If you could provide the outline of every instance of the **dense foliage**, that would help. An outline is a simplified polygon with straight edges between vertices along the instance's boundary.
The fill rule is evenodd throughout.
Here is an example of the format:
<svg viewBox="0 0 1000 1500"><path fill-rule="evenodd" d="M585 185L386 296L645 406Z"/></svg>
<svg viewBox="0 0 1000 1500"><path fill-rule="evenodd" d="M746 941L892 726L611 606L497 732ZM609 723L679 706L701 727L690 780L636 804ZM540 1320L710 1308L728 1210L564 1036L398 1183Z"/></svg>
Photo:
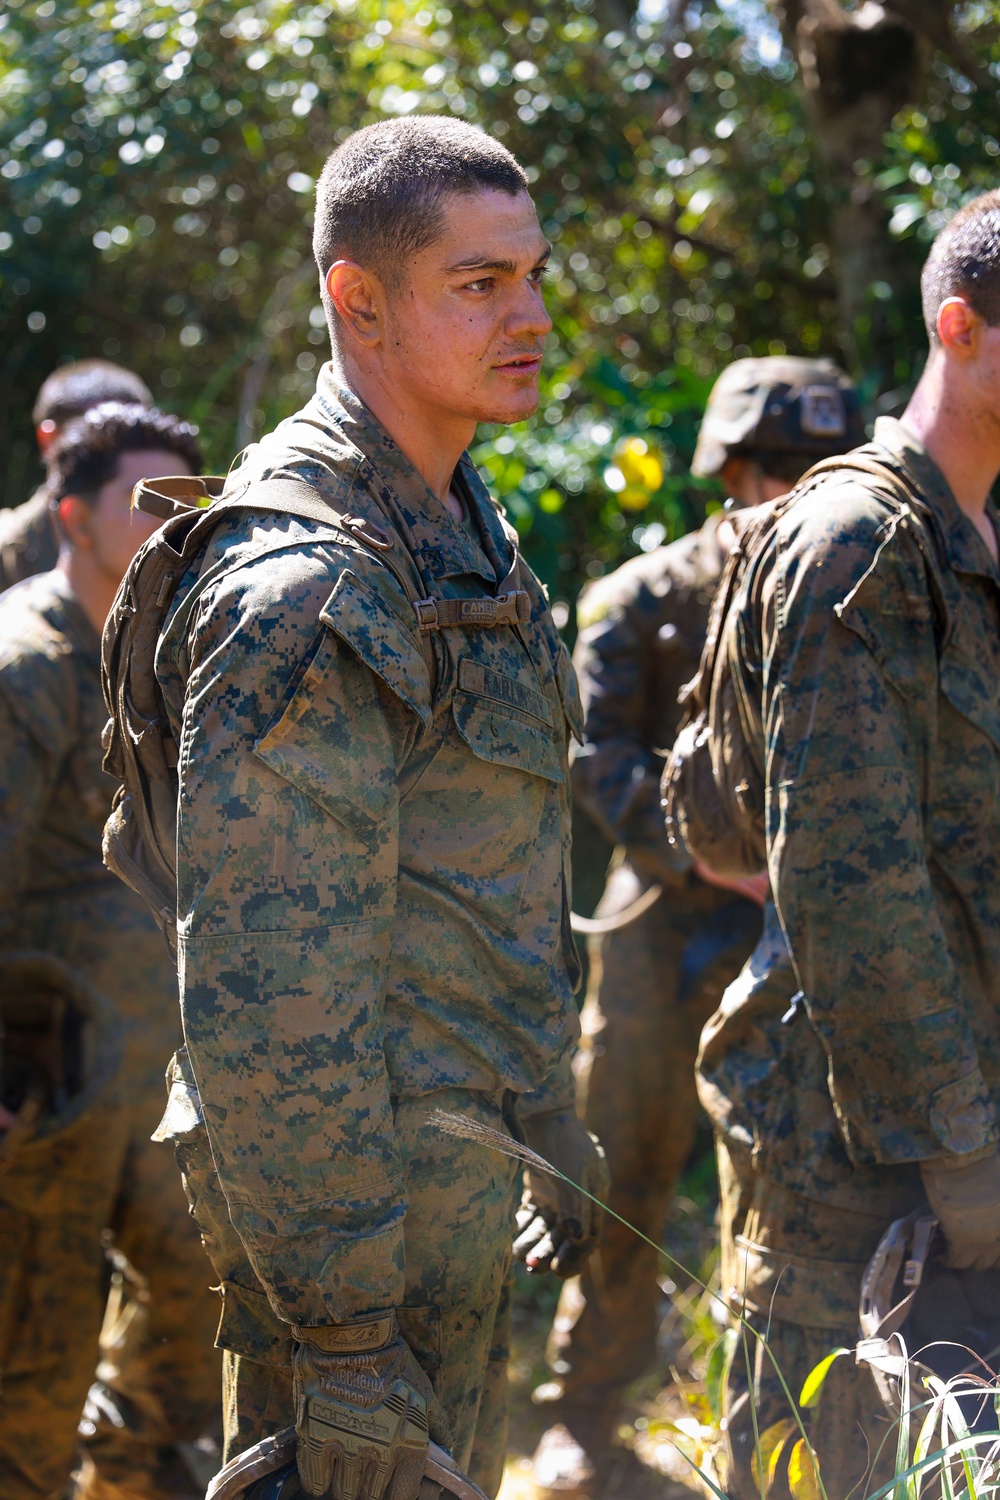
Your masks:
<svg viewBox="0 0 1000 1500"><path fill-rule="evenodd" d="M388 113L448 110L489 126L528 164L542 222L556 249L548 298L555 320L540 416L523 430L485 435L479 454L522 531L530 557L562 598L626 552L693 524L712 490L685 477L698 415L711 380L724 361L747 352L825 352L851 365L873 409L895 409L915 376L923 346L915 281L929 235L966 193L996 180L996 90L974 86L942 51L934 54L920 99L899 108L876 156L855 162L853 191L875 196L886 223L889 271L862 288L853 328L844 326L829 226L843 188L824 173L790 55L758 0L696 0L661 17L593 0L551 0L533 9L492 0L444 6L432 1L173 0L8 0L0 22L0 444L6 456L2 502L17 503L35 478L29 407L42 377L62 359L102 353L137 367L163 401L201 424L213 467L226 466L237 447L304 399L327 342L309 252L310 189L326 152L353 127ZM993 4L953 6L965 43L991 79L1000 73Z"/></svg>

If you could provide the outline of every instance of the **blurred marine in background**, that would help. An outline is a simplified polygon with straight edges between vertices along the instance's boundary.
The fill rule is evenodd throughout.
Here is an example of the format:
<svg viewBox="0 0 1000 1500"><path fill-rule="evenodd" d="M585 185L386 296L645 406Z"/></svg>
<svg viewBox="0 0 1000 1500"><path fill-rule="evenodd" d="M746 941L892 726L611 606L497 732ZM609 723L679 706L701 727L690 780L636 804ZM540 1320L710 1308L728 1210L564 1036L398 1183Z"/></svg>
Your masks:
<svg viewBox="0 0 1000 1500"><path fill-rule="evenodd" d="M682 716L677 694L698 668L712 598L735 533L726 512L715 512L698 531L627 563L588 588L579 602L579 635L575 658L585 709L585 733L572 770L575 797L616 847L596 922L614 929L592 939L590 983L583 1016L579 1103L587 1125L605 1145L612 1176L611 1207L654 1240L660 1239L668 1203L693 1144L698 1107L693 1073L700 1031L757 941L766 880L726 883L668 843L660 806L659 773ZM534 1457L535 1480L544 1492L591 1494L604 1484L623 1391L647 1369L653 1355L658 1295L656 1254L620 1223L606 1220L596 1261L564 1290L549 1347L557 1380L537 1394L550 1397L553 1420ZM813 462L864 440L856 394L846 376L827 361L782 357L740 360L723 372L710 395L692 467L694 474L721 478L735 506L751 506L784 493ZM628 917L644 897L654 903Z"/></svg>
<svg viewBox="0 0 1000 1500"><path fill-rule="evenodd" d="M39 453L44 464L63 428L91 408L108 401L151 407L152 394L137 374L103 359L88 359L63 365L47 378L40 389L32 413ZM12 509L0 510L0 591L36 573L49 571L56 566L59 544L51 512L48 486L43 482L29 500Z"/></svg>
<svg viewBox="0 0 1000 1500"><path fill-rule="evenodd" d="M201 466L193 428L153 411L111 402L64 426L49 453L49 491L62 535L57 566L8 590L0 602L0 1123L0 1492L5 1500L44 1500L64 1493L77 1457L77 1428L88 1396L78 1500L160 1500L197 1493L174 1447L218 1425L220 1359L212 1346L217 1313L204 1257L168 1148L149 1141L162 1108L163 1072L179 1032L176 977L161 934L141 901L102 865L101 839L115 786L101 767L105 711L99 677L101 628L128 561L157 523L129 511L135 481ZM106 1287L102 1232L113 1230L115 1278L101 1333Z"/></svg>

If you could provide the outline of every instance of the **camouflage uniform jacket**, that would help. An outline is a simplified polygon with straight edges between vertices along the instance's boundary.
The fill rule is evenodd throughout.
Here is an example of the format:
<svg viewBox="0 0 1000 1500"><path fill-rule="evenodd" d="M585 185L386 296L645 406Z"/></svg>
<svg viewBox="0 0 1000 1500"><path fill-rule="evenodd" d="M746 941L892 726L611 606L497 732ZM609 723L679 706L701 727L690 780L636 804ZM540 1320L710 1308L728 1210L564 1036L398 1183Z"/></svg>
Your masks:
<svg viewBox="0 0 1000 1500"><path fill-rule="evenodd" d="M96 985L121 1011L130 1036L129 1057L134 1067L139 1056L155 1055L157 1069L163 1067L177 1041L176 982L165 946L143 903L102 865L101 840L116 784L102 770L101 732L106 718L100 680L100 641L63 574L53 571L27 579L0 597L0 943L5 949L36 948L57 954Z"/></svg>
<svg viewBox="0 0 1000 1500"><path fill-rule="evenodd" d="M349 529L286 516L226 518L181 587L160 643L157 672L179 732L178 931L184 1025L218 1170L232 1218L276 1313L287 1321L321 1324L396 1305L402 1296L404 1191L392 1120L393 1101L453 1086L491 1093L508 1090L560 1105L572 1098L568 1052L578 1030L573 993L579 970L569 926L567 724L579 723L575 678L538 581L521 565L532 613L526 625L433 630L434 688L410 603L392 567L407 569L425 597L491 599L511 567L517 540L464 458L454 479L471 514L467 526L454 521L359 400L338 386L328 365L308 406L256 447L239 473L252 494L254 476L288 473L304 478L340 511L380 528L383 549L360 543Z"/></svg>
<svg viewBox="0 0 1000 1500"><path fill-rule="evenodd" d="M0 511L0 592L33 575L54 569L58 556L58 544L50 513L49 498L47 488L42 484L29 500L14 508Z"/></svg>
<svg viewBox="0 0 1000 1500"><path fill-rule="evenodd" d="M648 879L668 882L676 895L686 891L708 910L730 903L733 895L704 885L690 874L690 856L668 843L660 803L659 782L665 756L675 738L681 714L677 699L681 688L696 672L704 643L710 606L726 558L717 538L719 515L710 516L701 529L629 562L586 588L578 607L579 636L574 656L585 712L584 744L573 755L574 795L602 831Z"/></svg>
<svg viewBox="0 0 1000 1500"><path fill-rule="evenodd" d="M857 451L895 467L917 495L901 518L862 475L831 475L787 508L734 606L730 659L748 697L762 706L770 877L780 924L770 919L762 944L703 1036L701 1097L720 1125L751 1139L766 1172L801 1191L853 1205L864 1186L924 1159L971 1151L997 1139L1000 1058L1000 572L926 451L902 424L886 417L876 424L874 444ZM782 1026L779 1018L796 990L802 993L794 1024Z"/></svg>

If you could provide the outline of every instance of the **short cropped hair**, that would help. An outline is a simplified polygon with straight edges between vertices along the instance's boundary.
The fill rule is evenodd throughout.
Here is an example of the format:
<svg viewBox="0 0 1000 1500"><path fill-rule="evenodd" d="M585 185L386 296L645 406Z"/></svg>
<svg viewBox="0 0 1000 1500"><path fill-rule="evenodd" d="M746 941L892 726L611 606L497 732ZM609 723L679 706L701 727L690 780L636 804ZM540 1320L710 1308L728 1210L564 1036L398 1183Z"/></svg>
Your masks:
<svg viewBox="0 0 1000 1500"><path fill-rule="evenodd" d="M444 196L496 189L513 196L527 189L527 176L506 147L479 128L452 117L431 115L383 120L354 132L327 160L317 184L313 247L326 304L325 279L330 268L338 259L351 259L395 290L400 285L406 259L433 243L443 231L444 219L441 201Z"/></svg>
<svg viewBox="0 0 1000 1500"><path fill-rule="evenodd" d="M194 474L200 473L204 463L196 439L197 429L179 418L142 405L107 402L93 408L66 426L53 443L48 460L48 489L50 502L54 504L70 494L94 505L103 487L116 476L120 457L127 452L155 450L176 454Z"/></svg>
<svg viewBox="0 0 1000 1500"><path fill-rule="evenodd" d="M40 389L33 410L33 422L36 427L45 421L53 421L58 428L74 417L81 416L90 408L109 401L152 407L152 394L140 377L131 371L108 361L94 358L73 362L62 366L47 377Z"/></svg>
<svg viewBox="0 0 1000 1500"><path fill-rule="evenodd" d="M936 321L940 307L950 297L963 296L976 313L991 327L1000 326L1000 188L979 195L960 209L936 238L922 272L921 285L924 320L931 345L938 343Z"/></svg>

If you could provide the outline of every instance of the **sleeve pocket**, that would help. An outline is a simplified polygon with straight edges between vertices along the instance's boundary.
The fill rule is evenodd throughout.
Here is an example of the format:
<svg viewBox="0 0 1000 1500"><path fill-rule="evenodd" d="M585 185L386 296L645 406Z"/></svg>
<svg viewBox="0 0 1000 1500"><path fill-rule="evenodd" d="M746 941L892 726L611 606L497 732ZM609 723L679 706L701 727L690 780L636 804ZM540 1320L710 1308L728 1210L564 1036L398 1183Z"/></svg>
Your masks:
<svg viewBox="0 0 1000 1500"><path fill-rule="evenodd" d="M392 740L369 673L356 658L343 651L328 629L287 703L269 721L254 747L254 756L368 843L399 804Z"/></svg>
<svg viewBox="0 0 1000 1500"><path fill-rule="evenodd" d="M373 680L373 674L426 725L432 721L428 670L418 641L369 586L348 570L341 574L318 618L325 630L314 655L286 702L268 723L254 747L255 756L368 843L399 804L394 748Z"/></svg>
<svg viewBox="0 0 1000 1500"><path fill-rule="evenodd" d="M321 622L345 641L372 672L381 678L396 696L404 703L428 726L432 718L430 682L426 662L419 640L363 581L350 572L344 571L319 616Z"/></svg>

